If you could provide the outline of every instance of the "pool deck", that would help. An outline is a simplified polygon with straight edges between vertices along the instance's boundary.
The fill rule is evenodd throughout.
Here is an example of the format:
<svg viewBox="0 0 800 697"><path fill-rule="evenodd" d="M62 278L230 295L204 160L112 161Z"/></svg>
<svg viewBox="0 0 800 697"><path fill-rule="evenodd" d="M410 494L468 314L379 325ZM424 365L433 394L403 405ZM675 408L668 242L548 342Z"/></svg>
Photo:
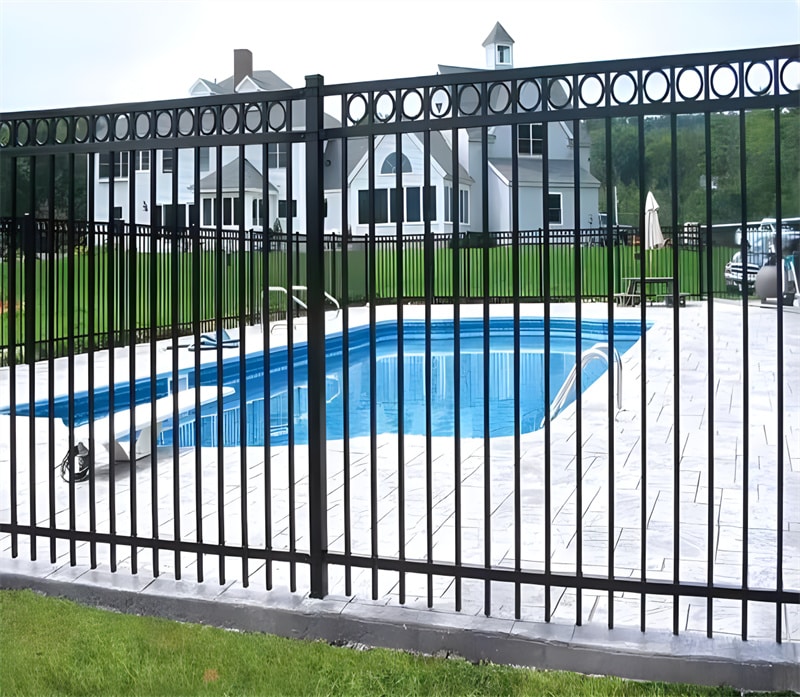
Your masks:
<svg viewBox="0 0 800 697"><path fill-rule="evenodd" d="M709 409L708 304L690 300L686 308L614 308L614 319L641 319L653 323L646 337L646 390L643 404L641 342L623 355L622 409L613 416L614 473L609 473L608 384L604 375L581 396L582 573L593 576L608 576L610 538L616 577L641 579L641 528L646 527L646 579L671 582L675 577L674 502L677 460L680 533L677 576L705 585L709 568L708 505L713 505L713 581L740 586L744 567L744 428L748 428L747 582L751 588L775 588L777 578L778 450L783 449L783 588L800 590L800 309L783 308L783 442L778 444L777 307L748 304L749 364L744 367L742 302L718 300L713 303L713 411ZM116 574L109 573L110 549L97 545L98 570L90 570L90 544L77 544L73 566L68 541L36 538L34 563L30 537L18 537L19 556L12 560L10 534L0 534L0 587L13 578L111 588L145 597L200 598L237 604L273 604L299 613L324 612L374 618L395 611L414 623L487 631L507 626L548 636L551 642L584 640L608 647L610 631L629 645L640 637L663 636L669 645L674 621L687 641L705 640L707 604L704 598L681 598L676 613L671 596L646 596L647 635L637 633L643 608L639 594L614 594L614 630L608 630L608 593L581 591L581 627L576 627L578 596L574 590L551 588L551 622L544 625L545 595L543 588L522 589L522 621L514 621L514 586L493 583L490 619L484 618L484 582L462 580L462 612L455 613L455 581L433 577L433 611L427 608L427 576L405 575L405 607L399 608L399 574L380 571L374 599L371 570L352 568L352 596L345 597L343 568L330 566L329 599L315 602L308 597L308 570L297 566L296 593L289 593L289 565L272 564L273 592L265 593L267 569L263 561L249 560L244 588L242 560L228 559L222 585L218 559L205 556L203 585L197 585L197 555L161 551L155 579L153 552L116 547ZM349 446L351 551L368 557L372 551L370 520L377 520L378 553L397 557L402 537L405 559L424 559L430 528L434 562L454 562L459 533L461 562L483 566L488 548L491 564L514 568L514 439L492 438L488 461L482 440L461 440L460 525L456 527L454 439L433 437L429 458L423 436L404 437L404 528L400 531L397 435L376 437L377 461L371 462L371 438L352 438ZM196 540L199 518L204 542L216 543L224 520L224 543L240 546L244 518L250 547L265 545L264 448L200 448L201 479L195 479L196 450L166 448L136 463L134 482L128 464L96 466L97 531L150 536L155 523L159 538ZM544 430L520 436L521 561L525 570L544 571L545 451L550 452L552 572L575 573L578 544L577 403L573 403L552 421L549 444ZM17 453L33 453L33 463L17 456L17 520L26 525L34 514L40 527L53 525L48 492L53 485L55 524L89 530L88 484L75 485L75 508L70 508L69 488L50 468L66 452L67 430L60 422L16 417ZM714 647L687 649L690 655L739 656L743 646L762 652L759 660L796 662L800 656L800 606L783 608L781 645L775 643L775 606L749 603L747 644L735 640L742 632L742 603L715 599L713 606ZM307 453L301 445L294 450L294 487L290 487L288 447L271 449L271 544L274 549L307 549ZM329 551L344 553L344 442L330 441L327 454ZM10 416L0 416L0 521L10 521ZM153 357L159 372L171 369L174 350L160 342L136 347L135 375L147 377ZM130 358L127 347L114 351L115 380L128 380ZM55 393L69 389L66 358L52 362ZM608 305L588 302L579 306L583 319L608 319ZM94 354L95 385L108 381L109 353ZM36 398L47 397L49 365L36 365ZM244 339L248 352L264 345L260 327L250 327ZM86 356L75 356L74 384L86 386ZM575 304L553 304L552 317L575 317ZM28 395L27 365L17 370L17 395ZM351 309L350 326L368 323L368 308ZM709 426L713 423L713 493L709 494ZM270 332L271 346L287 343L285 325ZM289 489L295 498L295 540L290 540ZM0 368L0 401L7 401L9 372ZM424 306L405 306L404 318L423 319ZM749 372L749 410L745 427L743 375ZM452 318L452 306L432 306L433 318ZM376 307L377 320L395 318L396 307ZM464 305L460 316L482 316L483 305ZM179 347L180 365L194 365L195 353ZM543 305L522 305L523 316L542 316ZM491 316L511 316L511 306L492 305ZM615 672L601 651L596 672ZM217 461L224 458L224 490L218 490ZM341 330L341 318L328 314L328 332ZM26 494L32 470L36 479L36 502ZM679 370L673 364L673 338L679 339ZM425 482L428 468L432 482L430 515ZM302 320L294 329L295 341L306 338ZM203 351L200 361L216 361L216 351ZM201 514L195 510L196 492L201 492ZM484 500L485 481L490 482L490 502ZM609 479L616 488L609 502ZM371 511L372 488L378 509Z"/></svg>

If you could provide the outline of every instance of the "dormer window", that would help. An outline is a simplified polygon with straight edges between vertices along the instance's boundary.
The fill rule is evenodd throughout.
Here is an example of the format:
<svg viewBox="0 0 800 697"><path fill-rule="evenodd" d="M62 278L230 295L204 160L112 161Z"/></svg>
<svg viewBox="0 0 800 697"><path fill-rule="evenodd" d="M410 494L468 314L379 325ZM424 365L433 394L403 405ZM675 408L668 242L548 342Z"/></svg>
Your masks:
<svg viewBox="0 0 800 697"><path fill-rule="evenodd" d="M496 63L499 65L510 65L511 61L511 50L510 46L501 44L496 47L497 54L497 58Z"/></svg>

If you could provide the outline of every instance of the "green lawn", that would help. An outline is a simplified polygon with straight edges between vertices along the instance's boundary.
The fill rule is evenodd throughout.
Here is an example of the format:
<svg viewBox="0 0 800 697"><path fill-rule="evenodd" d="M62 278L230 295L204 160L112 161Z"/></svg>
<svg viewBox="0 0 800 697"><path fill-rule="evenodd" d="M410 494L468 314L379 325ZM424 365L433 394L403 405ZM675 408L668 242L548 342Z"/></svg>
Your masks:
<svg viewBox="0 0 800 697"><path fill-rule="evenodd" d="M227 326L259 321L262 291L271 286L286 287L290 269L293 285L307 285L305 248L299 247L289 256L283 248L269 252L219 253L208 252L144 253L101 247L91 252L75 249L71 261L67 255L0 262L0 350L12 344L8 300L14 287L14 343L27 351L26 341L35 342L34 358L47 357L51 340L55 357L68 354L68 338L74 342L76 353L87 349L90 335L94 346L129 344L135 331L137 342L146 341L154 327L156 336L190 333L195 321L206 331L219 316ZM377 302L393 302L400 294L407 302L424 301L428 290L434 300L510 299L514 292L514 248L507 246L453 250L441 240L427 253L420 242L409 242L399 260L394 240L377 241L373 260L363 242L347 245L347 259L341 247L325 252L325 287L335 298L361 304L374 293ZM642 273L638 247L624 246L611 248L555 246L548 249L549 284L544 284L545 247L525 245L518 248L518 292L521 299L573 300L578 290L583 299L607 300L609 291L623 291L623 278ZM698 296L706 292L706 256L693 249L680 249L677 257L679 292ZM646 275L674 276L675 258L671 247L644 253ZM726 247L713 247L713 289L716 294L725 293L723 269L732 252ZM272 311L285 309L285 296L273 293L268 295ZM580 254L580 287L576 280L576 252ZM402 266L402 282L398 282L398 261ZM346 263L348 283L342 283ZM454 295L456 272L460 281Z"/></svg>
<svg viewBox="0 0 800 697"><path fill-rule="evenodd" d="M739 690L625 681L613 678L592 678L570 673L526 670L487 664L475 665L461 659L440 659L387 650L358 650L331 646L325 643L290 640L267 635L233 632L153 618L131 616L83 607L65 600L41 597L29 591L0 591L0 695L79 695L418 695L422 697L437 695L627 695L664 696L669 695L740 696Z"/></svg>

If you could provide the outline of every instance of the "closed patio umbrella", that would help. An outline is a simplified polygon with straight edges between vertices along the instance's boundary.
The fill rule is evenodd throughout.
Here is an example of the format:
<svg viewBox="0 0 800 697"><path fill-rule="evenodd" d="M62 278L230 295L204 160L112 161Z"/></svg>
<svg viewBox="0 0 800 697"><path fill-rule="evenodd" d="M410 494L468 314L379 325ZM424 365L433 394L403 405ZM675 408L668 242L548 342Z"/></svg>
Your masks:
<svg viewBox="0 0 800 697"><path fill-rule="evenodd" d="M647 273L651 275L653 271L652 268L653 263L651 250L661 248L666 244L661 229L658 214L659 206L652 192L648 190L645 206L645 217L644 246L647 251Z"/></svg>
<svg viewBox="0 0 800 697"><path fill-rule="evenodd" d="M659 206L652 192L649 191L646 198L645 211L645 236L644 245L647 250L660 248L666 244L660 226L658 214Z"/></svg>

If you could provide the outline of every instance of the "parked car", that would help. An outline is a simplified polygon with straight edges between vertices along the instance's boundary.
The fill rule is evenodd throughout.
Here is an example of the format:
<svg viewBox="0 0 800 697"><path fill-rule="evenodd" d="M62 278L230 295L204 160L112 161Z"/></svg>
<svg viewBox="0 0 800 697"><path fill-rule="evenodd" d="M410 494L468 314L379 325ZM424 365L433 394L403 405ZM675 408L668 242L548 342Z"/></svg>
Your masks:
<svg viewBox="0 0 800 697"><path fill-rule="evenodd" d="M776 218L764 218L758 223L748 223L745 229L748 238L752 235L759 235L763 233L770 233L774 235L778 232L778 226ZM784 218L782 222L782 228L784 232L793 233L797 233L800 229L800 218ZM735 230L734 239L736 245L741 245L742 229L741 227Z"/></svg>
<svg viewBox="0 0 800 697"><path fill-rule="evenodd" d="M743 267L741 250L737 251L725 266L724 275L726 286L736 288L741 291L746 289L748 293L753 291L757 275L760 269L769 262L775 263L778 229L775 219L764 219L758 227L748 228L746 232L747 237L746 272ZM797 226L784 223L781 229L781 244L783 253L788 253L794 249L800 241L800 230ZM741 231L737 231L737 238L741 241Z"/></svg>

